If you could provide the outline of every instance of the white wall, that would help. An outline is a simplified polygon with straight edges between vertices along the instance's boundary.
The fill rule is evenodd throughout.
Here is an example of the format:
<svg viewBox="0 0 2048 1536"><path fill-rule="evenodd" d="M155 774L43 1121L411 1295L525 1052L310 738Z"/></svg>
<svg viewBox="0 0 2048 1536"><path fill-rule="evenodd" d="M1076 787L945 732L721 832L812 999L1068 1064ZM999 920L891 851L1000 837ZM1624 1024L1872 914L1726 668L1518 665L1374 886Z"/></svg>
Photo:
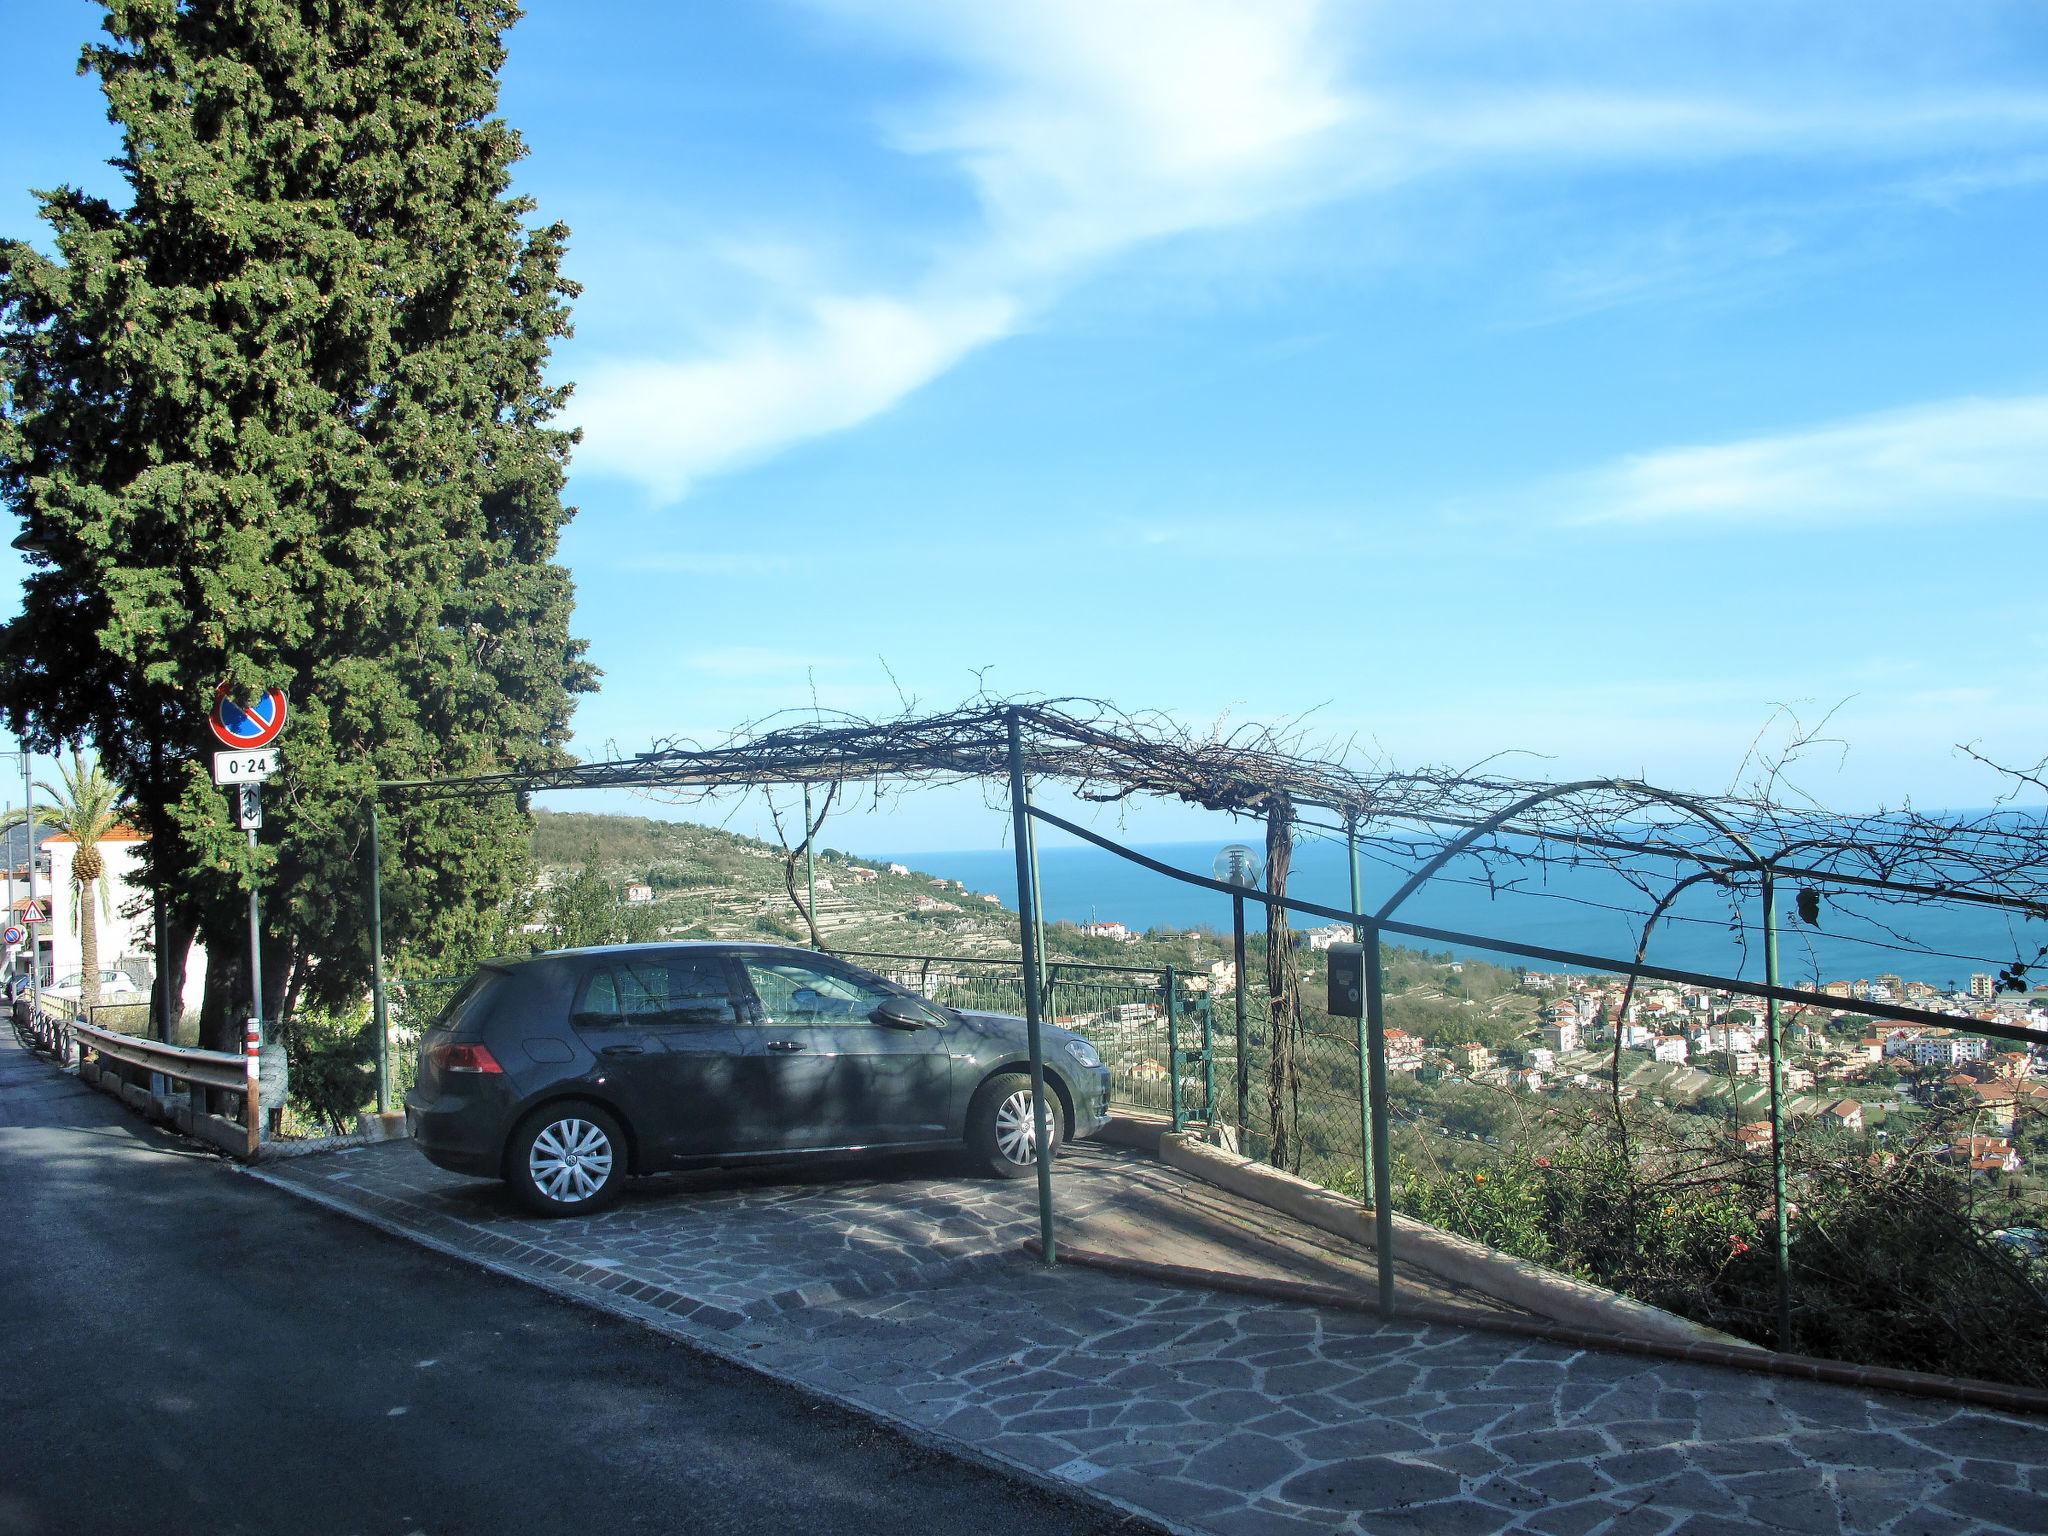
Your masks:
<svg viewBox="0 0 2048 1536"><path fill-rule="evenodd" d="M141 854L145 840L130 833L98 844L107 871L108 905L94 901L100 967L126 969L144 986L154 977L153 920L147 885L141 879ZM50 903L52 921L44 931L49 940L50 975L57 979L81 970L81 945L75 911L76 891L70 874L79 846L67 837L48 837L40 844L50 860L50 876L38 878L38 894ZM184 1011L197 1010L203 996L207 959L202 945L194 943L188 960L182 1003ZM132 907L134 916L123 916Z"/></svg>

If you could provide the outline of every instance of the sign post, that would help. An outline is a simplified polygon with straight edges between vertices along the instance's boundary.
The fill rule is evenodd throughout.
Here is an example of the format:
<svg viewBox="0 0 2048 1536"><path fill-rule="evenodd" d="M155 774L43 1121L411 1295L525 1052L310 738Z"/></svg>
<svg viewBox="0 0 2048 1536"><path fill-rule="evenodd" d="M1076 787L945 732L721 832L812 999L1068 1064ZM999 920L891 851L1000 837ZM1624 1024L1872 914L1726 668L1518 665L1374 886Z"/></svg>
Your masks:
<svg viewBox="0 0 2048 1536"><path fill-rule="evenodd" d="M238 826L246 832L251 853L252 881L249 896L250 971L251 1006L246 1045L248 1068L247 1114L252 1155L259 1128L257 1067L264 1034L260 895L253 877L254 857L262 821L260 786L278 770L278 758L271 746L282 730L287 716L287 697L274 687L250 705L231 698L228 683L221 684L207 722L215 738L228 750L214 754L214 778L217 785L232 790Z"/></svg>
<svg viewBox="0 0 2048 1536"><path fill-rule="evenodd" d="M27 906L24 916L27 935L32 1013L39 1016L41 1008L41 948L37 910L37 856L38 834L32 782L32 769L26 736L21 739L21 757L26 821Z"/></svg>

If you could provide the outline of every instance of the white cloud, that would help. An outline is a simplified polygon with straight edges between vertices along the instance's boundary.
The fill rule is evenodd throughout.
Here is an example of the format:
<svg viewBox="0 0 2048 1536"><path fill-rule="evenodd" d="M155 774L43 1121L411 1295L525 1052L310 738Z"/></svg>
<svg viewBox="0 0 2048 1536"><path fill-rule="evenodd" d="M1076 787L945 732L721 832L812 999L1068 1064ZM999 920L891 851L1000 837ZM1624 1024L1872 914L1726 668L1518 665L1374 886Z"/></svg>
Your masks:
<svg viewBox="0 0 2048 1536"><path fill-rule="evenodd" d="M773 250L794 288L785 315L681 361L615 357L584 364L569 418L586 432L577 468L626 476L671 501L704 477L750 464L790 444L857 425L887 410L977 348L1010 333L1085 265L1152 237L1236 223L1325 194L1312 165L1351 110L1332 82L1334 53L1320 36L1324 0L1143 0L1123 5L1051 0L1020 6L966 6L928 1L815 0L871 33L894 34L948 64L961 81L951 94L895 116L888 130L900 150L954 163L976 193L981 225L965 239L934 246L929 273L906 292L847 294L818 283L775 241L734 247Z"/></svg>
<svg viewBox="0 0 2048 1536"><path fill-rule="evenodd" d="M904 24L966 71L969 84L942 100L898 117L896 139L905 150L954 158L973 182L989 223L993 259L1017 271L1062 274L1071 265L1155 236L1231 224L1293 202L1326 196L1323 156L1359 108L1336 80L1339 55L1320 0L1038 0L1026 5L962 6L951 0L912 0L907 4L856 4L858 10Z"/></svg>
<svg viewBox="0 0 2048 1536"><path fill-rule="evenodd" d="M785 238L722 236L728 266L763 292L761 303L729 307L736 330L681 357L619 356L582 362L570 418L586 430L577 468L629 477L670 501L705 477L753 464L791 444L869 422L979 348L1010 334L1096 266L1149 240L1237 226L1417 177L1478 166L1670 164L1763 153L1886 156L2027 143L2048 130L2048 97L1976 92L1912 98L1881 90L1777 89L1738 70L1657 96L1613 88L1600 78L1561 82L1504 75L1480 20L1467 40L1432 6L1422 29L1450 66L1408 72L1390 27L1330 0L1034 0L1021 4L963 4L956 0L792 0L861 46L895 47L947 83L888 112L881 130L894 149L953 171L974 199L965 227L923 232L922 268L900 281L840 281L817 254ZM894 226L869 244L900 251L906 232ZM1625 73L1588 63L1592 75L1640 77L1640 59ZM1372 84L1368 64L1400 85Z"/></svg>
<svg viewBox="0 0 2048 1536"><path fill-rule="evenodd" d="M1568 487L1575 522L1654 524L1743 521L1826 522L1939 519L1984 511L2048 505L2048 394L2002 398L1967 398L1869 415L1804 431L1713 445L1673 448L1626 458Z"/></svg>
<svg viewBox="0 0 2048 1536"><path fill-rule="evenodd" d="M725 346L686 361L616 360L589 365L574 397L571 418L587 431L579 465L632 477L663 499L677 500L701 477L746 465L792 442L853 427L885 410L975 347L1008 331L1015 312L1010 300L997 296L918 303L882 296L818 298L803 319L774 333L737 336Z"/></svg>

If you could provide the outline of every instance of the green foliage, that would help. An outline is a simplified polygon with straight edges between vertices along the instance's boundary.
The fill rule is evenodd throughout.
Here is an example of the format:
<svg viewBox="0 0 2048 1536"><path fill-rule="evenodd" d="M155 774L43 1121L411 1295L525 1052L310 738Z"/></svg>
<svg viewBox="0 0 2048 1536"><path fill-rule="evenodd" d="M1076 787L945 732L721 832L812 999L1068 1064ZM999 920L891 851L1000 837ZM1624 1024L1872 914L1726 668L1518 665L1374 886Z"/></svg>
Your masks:
<svg viewBox="0 0 2048 1536"><path fill-rule="evenodd" d="M350 1131L354 1119L376 1094L375 1033L367 1007L338 1013L314 1008L301 1010L283 1026L291 1097L308 1118L339 1135Z"/></svg>
<svg viewBox="0 0 2048 1536"><path fill-rule="evenodd" d="M1626 1144L1607 1126L1584 1122L1562 1135L1524 1141L1476 1168L1448 1158L1397 1158L1395 1204L1424 1221L1761 1343L1775 1344L1776 1290L1770 1163L1645 1117L1633 1123ZM1795 1349L1838 1359L2040 1385L2048 1382L2048 1297L2030 1282L2023 1262L1988 1237L1969 1186L1923 1156L1872 1158L1855 1139L1813 1128L1796 1134L1791 1148L1794 1218L1788 1227Z"/></svg>
<svg viewBox="0 0 2048 1536"><path fill-rule="evenodd" d="M494 112L511 5L451 7L434 0L339 0L320 6L104 0L109 42L85 50L122 134L127 208L64 187L39 197L55 254L0 243L0 493L47 549L31 558L21 613L0 634L7 718L41 742L91 738L114 776L130 788L180 925L209 939L209 1018L218 1027L241 980L238 926L249 881L268 889L265 974L273 995L338 1006L363 990L369 960L362 885L367 796L374 780L534 767L559 761L573 698L593 677L568 629L571 591L555 554L569 435L548 426L566 391L543 380L551 342L568 331L561 225L528 225L531 205L507 192L520 139ZM527 877L525 817L504 799L395 808L385 821L385 910L391 944L427 956L483 949ZM282 776L266 788L264 845L252 856L205 773L203 717L224 678L245 698L272 684L293 693Z"/></svg>
<svg viewBox="0 0 2048 1536"><path fill-rule="evenodd" d="M568 948L608 944L647 942L660 938L659 922L651 906L626 904L601 872L595 847L576 877L551 887L542 899L542 922L546 925L545 948Z"/></svg>

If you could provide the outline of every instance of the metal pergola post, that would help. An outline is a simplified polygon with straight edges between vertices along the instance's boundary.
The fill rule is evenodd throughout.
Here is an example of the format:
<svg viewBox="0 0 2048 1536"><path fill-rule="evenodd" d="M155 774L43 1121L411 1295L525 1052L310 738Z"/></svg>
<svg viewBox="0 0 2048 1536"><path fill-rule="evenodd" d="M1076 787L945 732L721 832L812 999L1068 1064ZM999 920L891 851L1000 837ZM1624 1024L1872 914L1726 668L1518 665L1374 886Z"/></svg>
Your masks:
<svg viewBox="0 0 2048 1536"><path fill-rule="evenodd" d="M1388 1099L1385 1048L1385 1004L1380 931L1377 924L1370 924L1364 947L1363 962L1366 996L1368 1131L1371 1144L1371 1194L1373 1202L1379 1313L1384 1320L1393 1318L1395 1310L1393 1234L1390 1161L1388 1154Z"/></svg>
<svg viewBox="0 0 2048 1536"><path fill-rule="evenodd" d="M1776 1231L1774 1250L1777 1298L1777 1336L1780 1350L1790 1350L1792 1343L1787 1176L1782 1084L1780 1003L1773 989L1766 999L1770 1118L1772 1135L1773 1191ZM1762 876L1764 959L1766 987L1774 989L1778 986L1778 935L1775 874L1767 865Z"/></svg>
<svg viewBox="0 0 2048 1536"><path fill-rule="evenodd" d="M377 795L374 788L369 799L370 821L370 920L373 967L373 1023L377 1046L377 1109L380 1116L389 1113L390 1081L388 1006L382 942L380 817Z"/></svg>
<svg viewBox="0 0 2048 1536"><path fill-rule="evenodd" d="M1045 938L1043 890L1036 838L1036 818L1026 817L1027 844L1029 853L1031 882L1034 894L1032 918L1036 947L1044 973L1042 979L1042 1000L1046 1013L1056 1021L1058 1017L1057 995L1058 967L1045 962L1048 951ZM1029 786L1027 781L1025 788L1028 806Z"/></svg>
<svg viewBox="0 0 2048 1536"><path fill-rule="evenodd" d="M1013 709L1008 714L1008 761L1015 856L1019 899L1019 921L1033 1105L1041 1259L1048 1268L1056 1263L1051 1172L1051 1146L1043 1058L1043 1026L1036 921L1037 895L1032 877L1029 792L1024 774L1019 713Z"/></svg>
<svg viewBox="0 0 2048 1536"><path fill-rule="evenodd" d="M1359 1075L1359 1112L1361 1136L1361 1194L1366 1204L1376 1207L1381 1203L1374 1177L1375 1151L1383 1138L1376 1128L1369 1085L1371 1053L1367 1020L1362 1011L1357 1023L1356 1043ZM1366 925L1363 915L1363 891L1356 818L1347 818L1347 843L1349 856L1350 900L1354 941L1364 946ZM1377 948L1375 944L1372 968L1377 971Z"/></svg>
<svg viewBox="0 0 2048 1536"><path fill-rule="evenodd" d="M807 783L803 788L803 809L805 833L804 847L806 880L807 928L814 937L819 935L816 896L811 786Z"/></svg>
<svg viewBox="0 0 2048 1536"><path fill-rule="evenodd" d="M1235 1074L1236 1128L1239 1154L1248 1156L1249 1072L1250 1068L1246 1008L1246 933L1244 897L1240 889L1233 892L1233 934L1236 1070Z"/></svg>
<svg viewBox="0 0 2048 1536"><path fill-rule="evenodd" d="M1181 1054L1179 1038L1179 1016L1176 972L1170 962L1165 969L1165 1002L1168 1046L1169 1092L1171 1128L1174 1133L1181 1133L1186 1126L1181 1085Z"/></svg>

